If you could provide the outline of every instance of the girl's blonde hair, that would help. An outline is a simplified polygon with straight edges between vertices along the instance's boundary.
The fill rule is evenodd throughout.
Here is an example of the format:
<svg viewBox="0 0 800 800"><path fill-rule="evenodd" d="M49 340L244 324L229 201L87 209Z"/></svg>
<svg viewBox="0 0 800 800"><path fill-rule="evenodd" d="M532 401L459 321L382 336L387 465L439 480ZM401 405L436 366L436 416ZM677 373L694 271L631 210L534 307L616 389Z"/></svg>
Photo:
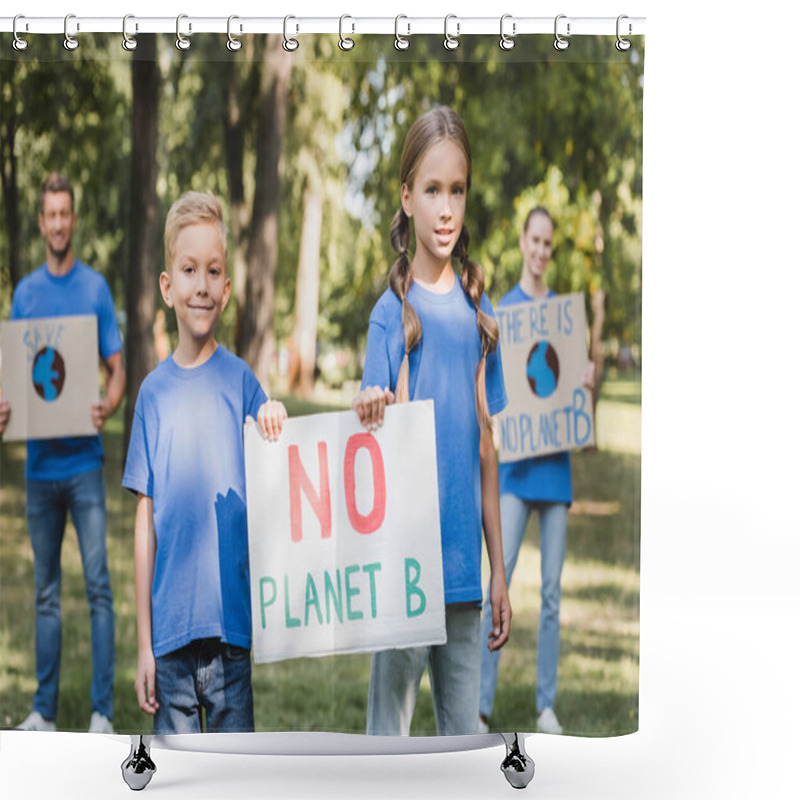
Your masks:
<svg viewBox="0 0 800 800"><path fill-rule="evenodd" d="M453 141L463 152L467 163L467 191L471 185L471 152L464 124L458 115L448 107L437 107L417 118L408 131L401 156L400 181L411 189L417 168L424 156L431 147L445 140ZM413 280L408 252L410 233L409 219L401 205L394 217L390 234L392 246L398 257L391 269L389 277L390 287L402 303L402 320L405 342L405 351L395 390L398 402L409 401L409 355L421 340L422 328L418 315L406 299ZM481 299L485 283L482 268L468 258L469 234L465 224L452 253L462 262L461 284L476 310L477 325L481 340L482 355L475 375L476 407L480 426L488 429L491 423L486 396L485 378L486 356L496 349L499 331L496 321L481 309Z"/></svg>
<svg viewBox="0 0 800 800"><path fill-rule="evenodd" d="M174 202L169 211L166 219L164 235L165 257L165 268L170 269L174 254L176 241L181 230L193 224L204 222L209 222L217 225L220 235L225 256L225 264L227 268L227 239L228 229L224 222L222 206L217 198L210 192L187 191Z"/></svg>

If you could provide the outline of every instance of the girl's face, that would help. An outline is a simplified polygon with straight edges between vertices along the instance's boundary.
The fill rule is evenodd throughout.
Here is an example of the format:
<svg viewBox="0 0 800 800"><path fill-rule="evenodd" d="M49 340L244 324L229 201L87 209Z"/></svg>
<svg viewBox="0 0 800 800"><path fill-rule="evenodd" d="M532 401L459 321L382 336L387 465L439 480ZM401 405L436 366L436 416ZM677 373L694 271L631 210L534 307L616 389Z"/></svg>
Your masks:
<svg viewBox="0 0 800 800"><path fill-rule="evenodd" d="M464 220L467 188L468 168L466 157L461 148L451 140L443 140L430 148L420 161L412 185L403 184L401 192L401 202L406 215L414 220L416 247L414 259L441 267L447 264L461 233Z"/></svg>
<svg viewBox="0 0 800 800"><path fill-rule="evenodd" d="M523 257L523 272L531 279L542 279L552 253L553 229L551 220L544 214L536 213L529 220L527 226L520 235L520 246Z"/></svg>

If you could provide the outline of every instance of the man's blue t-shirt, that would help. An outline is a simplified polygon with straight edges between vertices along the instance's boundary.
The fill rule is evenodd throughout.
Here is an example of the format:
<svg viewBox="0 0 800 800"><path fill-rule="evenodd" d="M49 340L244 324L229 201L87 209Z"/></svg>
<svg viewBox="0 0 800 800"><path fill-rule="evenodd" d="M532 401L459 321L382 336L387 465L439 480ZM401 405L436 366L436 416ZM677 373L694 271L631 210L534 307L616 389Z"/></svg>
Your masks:
<svg viewBox="0 0 800 800"><path fill-rule="evenodd" d="M73 267L66 275L56 276L50 273L44 264L22 279L16 287L12 300L11 319L16 320L77 315L95 315L97 319L99 354L104 361L121 350L122 343L110 289L104 277L92 268L76 260ZM100 468L104 462L100 434L93 436L57 438L27 441L26 479L31 480L59 480Z"/></svg>
<svg viewBox="0 0 800 800"><path fill-rule="evenodd" d="M475 376L481 356L481 344L474 307L462 288L458 276L452 290L443 294L432 293L413 282L407 297L421 320L422 339L410 355L409 396L411 400L434 399L438 483L445 596L445 603L481 602L481 542L482 518L479 450L480 432L476 409ZM371 313L362 387L374 385L394 391L405 350L400 301L391 290L386 290ZM488 356L486 367L486 393L490 414L498 413L507 404L499 350ZM493 315L490 302L484 294L481 303L482 310Z"/></svg>
<svg viewBox="0 0 800 800"><path fill-rule="evenodd" d="M538 457L533 457L499 465L499 485L501 494L506 493L531 501L572 503L572 484L569 452L565 451ZM535 299L529 295L518 284L499 301L498 306L530 302ZM547 297L555 296L555 292L549 290Z"/></svg>
<svg viewBox="0 0 800 800"><path fill-rule="evenodd" d="M152 499L157 544L152 591L152 640L154 656L161 657L198 639L219 637L225 643L246 648L251 646L251 624L243 424L248 415L255 417L267 397L247 364L220 345L203 365L190 369L180 368L170 356L151 372L143 382L136 403L122 486Z"/></svg>

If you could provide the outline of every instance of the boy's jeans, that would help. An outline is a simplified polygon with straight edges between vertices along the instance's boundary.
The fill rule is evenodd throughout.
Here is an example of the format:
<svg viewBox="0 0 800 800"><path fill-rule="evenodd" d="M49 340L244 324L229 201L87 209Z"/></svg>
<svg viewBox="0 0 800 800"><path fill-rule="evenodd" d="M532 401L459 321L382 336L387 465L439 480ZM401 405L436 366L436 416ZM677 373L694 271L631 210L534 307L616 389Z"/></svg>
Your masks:
<svg viewBox="0 0 800 800"><path fill-rule="evenodd" d="M60 600L61 580L61 551L68 510L75 526L82 560L84 578L91 615L92 668L91 708L109 718L113 716L114 641L114 618L112 594L106 555L106 513L103 469L99 468L57 481L26 481L28 531L33 551L36 601L36 617L35 638L37 687L32 708L48 720L56 720L62 633Z"/></svg>
<svg viewBox="0 0 800 800"><path fill-rule="evenodd" d="M442 645L380 651L373 655L368 698L367 735L408 735L421 677L427 664L429 672L437 731L438 735L456 735L477 733L480 674L479 634L480 628L480 610L476 604L461 603L445 606L447 643Z"/></svg>
<svg viewBox="0 0 800 800"><path fill-rule="evenodd" d="M565 503L532 502L504 492L500 499L501 522L506 579L510 590L512 576L517 560L530 514L535 508L539 511L541 563L541 605L538 634L537 659L537 690L536 699L538 711L554 707L556 692L560 642L560 616L561 576L566 549L567 516L568 508ZM481 652L481 681L480 712L486 719L490 717L494 700L501 651L493 651L483 648ZM484 606L481 635L481 642L486 641L492 627L492 614L487 590L487 598Z"/></svg>
<svg viewBox="0 0 800 800"><path fill-rule="evenodd" d="M217 638L196 640L178 650L156 659L156 698L159 706L154 719L154 734L202 733L201 709L205 709L207 732L253 732L254 721L250 650L223 643Z"/></svg>

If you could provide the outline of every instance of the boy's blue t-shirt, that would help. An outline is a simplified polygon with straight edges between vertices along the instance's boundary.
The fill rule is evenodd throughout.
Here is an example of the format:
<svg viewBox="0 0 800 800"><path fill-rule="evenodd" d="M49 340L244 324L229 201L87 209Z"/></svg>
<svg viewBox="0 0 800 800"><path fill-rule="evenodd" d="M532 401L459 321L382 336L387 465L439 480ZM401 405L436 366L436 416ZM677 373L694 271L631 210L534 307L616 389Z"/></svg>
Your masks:
<svg viewBox="0 0 800 800"><path fill-rule="evenodd" d="M572 483L569 451L565 451L548 455L499 464L499 485L501 494L508 493L530 501L572 503ZM518 284L499 301L498 306L530 302L535 299L529 295ZM547 297L552 297L557 294L550 289Z"/></svg>
<svg viewBox="0 0 800 800"><path fill-rule="evenodd" d="M213 355L201 366L187 370L176 365L171 356L152 371L142 383L136 403L122 487L152 498L157 545L152 586L152 639L154 656L161 657L198 639L219 637L225 643L250 649L251 641L251 617L245 483L243 423L248 415L255 417L267 397L247 364L219 345Z"/></svg>
<svg viewBox="0 0 800 800"><path fill-rule="evenodd" d="M16 320L78 315L95 315L97 319L99 355L104 361L121 350L122 343L110 289L104 277L94 269L76 260L72 269L64 276L53 276L44 264L22 279L15 289L12 302L11 319ZM92 436L56 438L27 441L26 480L59 480L100 468L104 462L100 434Z"/></svg>
<svg viewBox="0 0 800 800"><path fill-rule="evenodd" d="M445 596L445 603L482 602L481 574L482 518L479 450L480 436L475 397L475 375L481 356L481 344L474 305L463 291L458 275L453 289L445 294L431 293L414 281L407 297L421 320L422 339L410 355L409 396L411 400L434 399L438 483ZM391 290L386 290L371 313L365 363L361 387L376 385L394 390L405 349L401 315L401 302ZM490 414L498 413L507 404L499 350L488 356L486 367L486 394ZM484 294L481 303L482 310L493 315L490 302Z"/></svg>

